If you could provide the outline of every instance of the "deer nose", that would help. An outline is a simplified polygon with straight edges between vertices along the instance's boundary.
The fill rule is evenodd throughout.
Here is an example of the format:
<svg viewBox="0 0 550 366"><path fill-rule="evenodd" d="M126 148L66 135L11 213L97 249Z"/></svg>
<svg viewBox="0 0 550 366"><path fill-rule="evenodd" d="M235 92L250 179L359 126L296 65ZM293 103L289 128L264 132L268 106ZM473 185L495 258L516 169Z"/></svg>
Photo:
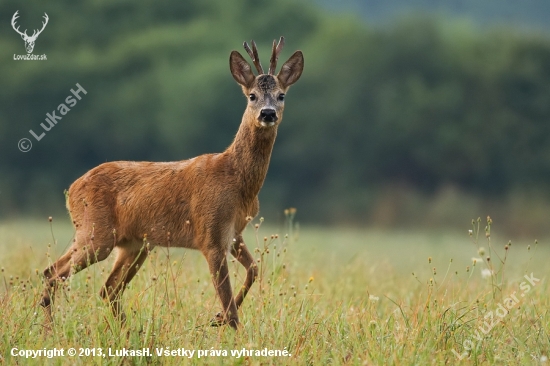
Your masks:
<svg viewBox="0 0 550 366"><path fill-rule="evenodd" d="M260 113L260 117L261 121L268 122L273 122L277 121L276 111L273 109L262 109Z"/></svg>

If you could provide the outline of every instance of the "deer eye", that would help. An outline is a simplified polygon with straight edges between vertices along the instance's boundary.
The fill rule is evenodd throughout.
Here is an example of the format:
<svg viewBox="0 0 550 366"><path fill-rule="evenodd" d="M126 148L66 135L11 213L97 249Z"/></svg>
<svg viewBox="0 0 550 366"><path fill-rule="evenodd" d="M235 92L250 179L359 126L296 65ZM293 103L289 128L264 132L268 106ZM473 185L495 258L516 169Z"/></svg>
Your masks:
<svg viewBox="0 0 550 366"><path fill-rule="evenodd" d="M256 95L254 94L250 94L249 96L249 100L251 101L255 101L256 99Z"/></svg>
<svg viewBox="0 0 550 366"><path fill-rule="evenodd" d="M280 101L284 101L285 95L286 94L281 93L280 95L279 93L278 100Z"/></svg>

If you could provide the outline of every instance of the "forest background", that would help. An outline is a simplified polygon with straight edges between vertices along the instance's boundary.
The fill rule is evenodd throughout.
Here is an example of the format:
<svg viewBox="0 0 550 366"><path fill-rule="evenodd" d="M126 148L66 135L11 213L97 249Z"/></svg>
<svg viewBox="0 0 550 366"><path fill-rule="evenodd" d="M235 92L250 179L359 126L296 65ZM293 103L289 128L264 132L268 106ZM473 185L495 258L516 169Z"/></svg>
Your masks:
<svg viewBox="0 0 550 366"><path fill-rule="evenodd" d="M511 234L534 236L549 233L550 191L550 3L541 0L522 2L521 7L514 1L346 1L258 1L97 1L44 3L34 0L24 2L2 1L0 9L0 218L66 216L63 191L77 178L100 163L117 160L177 161L205 153L223 151L232 141L247 102L229 73L228 58L233 48L243 53L242 42L254 38L266 63L272 39L285 35L287 42L280 59L286 59L297 48L305 53L305 70L301 80L289 91L284 121L280 127L268 176L260 197L262 215L275 223L284 221L283 208L296 207L300 223L353 226L449 228L464 229L473 217L488 214ZM46 12L50 21L36 42L34 54L47 54L47 61L20 61L12 58L25 52L23 41L10 25L14 11L19 10L21 30L39 28ZM39 142L28 131L44 132L40 124L65 100L77 83L88 92ZM18 150L18 141L28 137L34 146L27 153Z"/></svg>

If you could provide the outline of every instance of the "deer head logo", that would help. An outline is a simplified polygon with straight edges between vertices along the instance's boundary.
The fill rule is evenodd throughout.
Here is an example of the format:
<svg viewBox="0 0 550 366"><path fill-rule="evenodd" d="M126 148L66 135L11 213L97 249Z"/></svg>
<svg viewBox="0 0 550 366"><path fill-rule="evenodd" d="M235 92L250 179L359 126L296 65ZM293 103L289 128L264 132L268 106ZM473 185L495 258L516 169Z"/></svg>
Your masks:
<svg viewBox="0 0 550 366"><path fill-rule="evenodd" d="M44 16L45 22L41 23L43 24L42 29L38 30L35 29L31 37L26 34L27 29L23 32L19 31L19 25L16 29L16 20L19 16L18 15L18 10L13 16L11 23L14 30L19 34L20 34L25 43L25 47L28 54L32 53L37 38L45 28L47 24L49 19L46 12Z"/></svg>

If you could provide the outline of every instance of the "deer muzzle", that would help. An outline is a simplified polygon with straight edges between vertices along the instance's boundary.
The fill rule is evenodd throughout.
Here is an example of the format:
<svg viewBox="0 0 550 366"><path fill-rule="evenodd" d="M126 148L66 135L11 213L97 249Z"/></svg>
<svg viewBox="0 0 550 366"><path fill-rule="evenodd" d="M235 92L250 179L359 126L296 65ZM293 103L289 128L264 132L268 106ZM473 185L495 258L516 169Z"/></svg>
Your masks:
<svg viewBox="0 0 550 366"><path fill-rule="evenodd" d="M260 122L264 122L270 125L278 120L278 118L274 109L262 109L259 118Z"/></svg>

